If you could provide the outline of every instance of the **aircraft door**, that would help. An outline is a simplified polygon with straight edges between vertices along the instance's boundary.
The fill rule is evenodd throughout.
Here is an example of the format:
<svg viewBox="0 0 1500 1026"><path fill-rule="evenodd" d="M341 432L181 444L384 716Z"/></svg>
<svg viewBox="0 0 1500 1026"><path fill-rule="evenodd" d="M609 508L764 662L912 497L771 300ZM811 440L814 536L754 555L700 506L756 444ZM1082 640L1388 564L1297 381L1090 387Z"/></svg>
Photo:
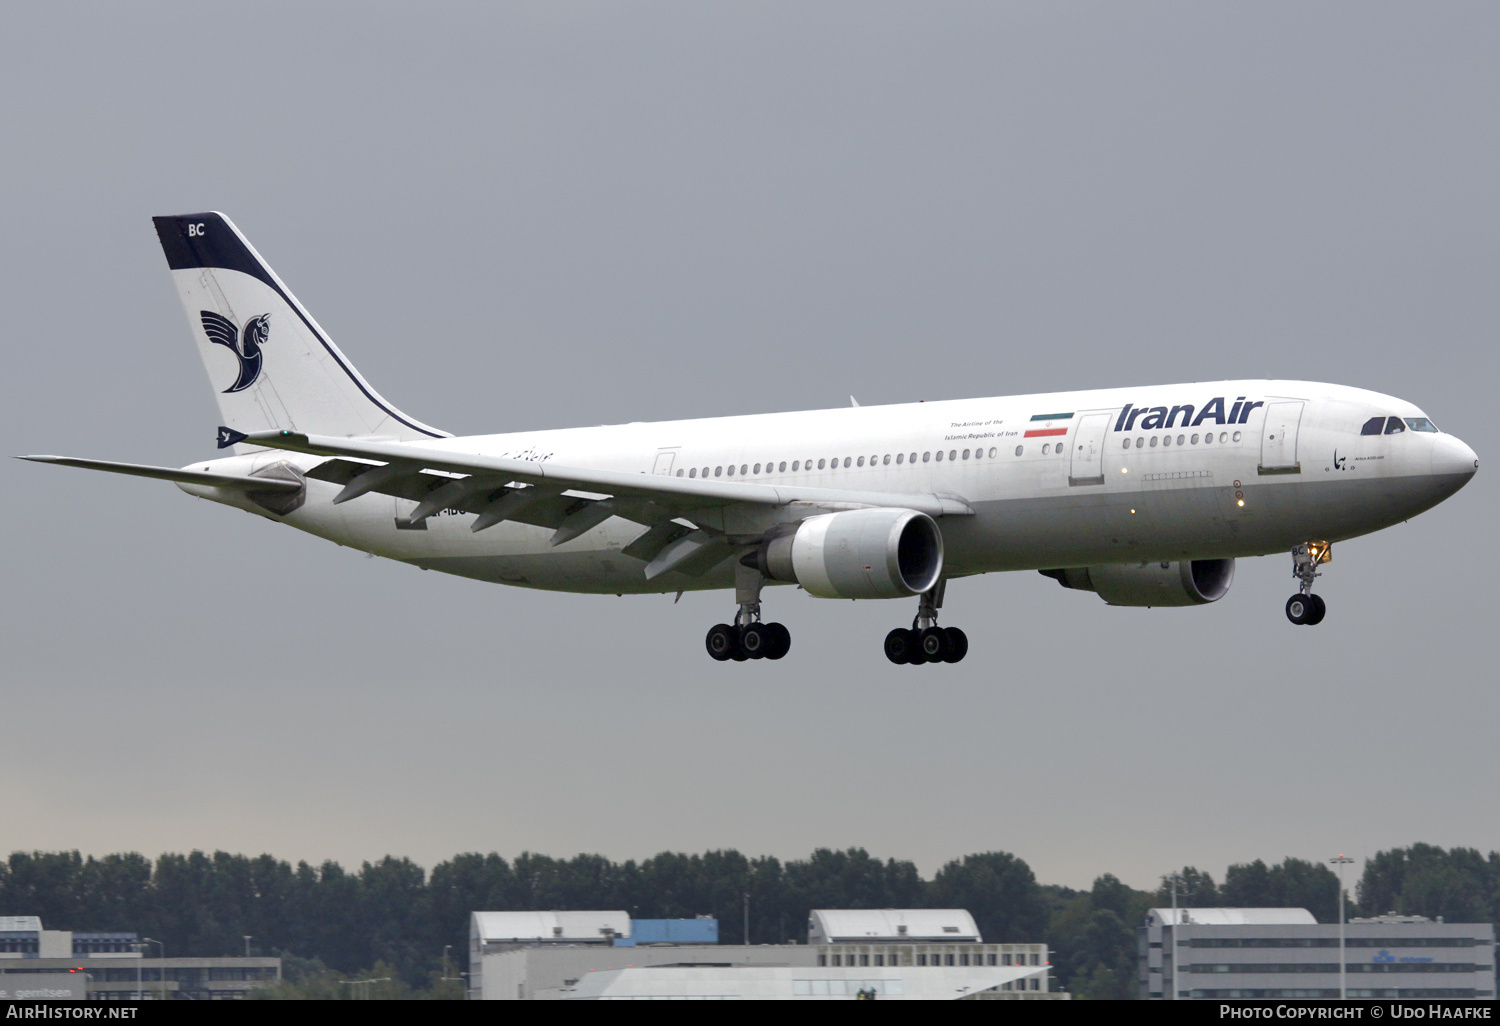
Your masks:
<svg viewBox="0 0 1500 1026"><path fill-rule="evenodd" d="M1261 456L1258 472L1262 474L1301 473L1297 450L1300 419L1305 404L1301 401L1271 402L1267 405L1262 430Z"/></svg>
<svg viewBox="0 0 1500 1026"><path fill-rule="evenodd" d="M659 450L656 456L652 472L654 475L671 476L677 448Z"/></svg>
<svg viewBox="0 0 1500 1026"><path fill-rule="evenodd" d="M1106 433L1113 413L1099 413L1082 416L1074 435L1069 476L1069 486L1098 485L1104 484L1103 453Z"/></svg>

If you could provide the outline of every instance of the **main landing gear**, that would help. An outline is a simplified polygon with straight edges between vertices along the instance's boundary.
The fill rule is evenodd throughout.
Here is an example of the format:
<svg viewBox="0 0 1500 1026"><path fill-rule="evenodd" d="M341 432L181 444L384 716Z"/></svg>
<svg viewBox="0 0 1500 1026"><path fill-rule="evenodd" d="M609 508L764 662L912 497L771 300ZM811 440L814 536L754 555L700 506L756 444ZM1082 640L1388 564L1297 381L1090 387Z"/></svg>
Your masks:
<svg viewBox="0 0 1500 1026"><path fill-rule="evenodd" d="M943 628L937 625L937 609L941 607L946 581L941 581L936 587L919 596L919 610L910 629L897 628L887 634L884 644L884 652L892 663L916 665L941 662L956 663L964 658L968 650L968 638L962 630L954 627Z"/></svg>
<svg viewBox="0 0 1500 1026"><path fill-rule="evenodd" d="M764 579L755 569L736 565L736 599L740 606L733 624L717 624L709 630L704 643L709 655L717 661L756 659L766 658L775 660L784 657L790 649L791 639L789 630L783 624L761 622L760 592Z"/></svg>
<svg viewBox="0 0 1500 1026"><path fill-rule="evenodd" d="M1322 621L1326 613L1326 605L1323 599L1312 592L1314 578L1321 576L1316 569L1318 565L1331 561L1331 545L1326 542L1309 542L1294 547L1292 551L1294 563L1293 573L1299 584L1299 591L1286 601L1286 613L1288 620L1295 625L1316 625Z"/></svg>

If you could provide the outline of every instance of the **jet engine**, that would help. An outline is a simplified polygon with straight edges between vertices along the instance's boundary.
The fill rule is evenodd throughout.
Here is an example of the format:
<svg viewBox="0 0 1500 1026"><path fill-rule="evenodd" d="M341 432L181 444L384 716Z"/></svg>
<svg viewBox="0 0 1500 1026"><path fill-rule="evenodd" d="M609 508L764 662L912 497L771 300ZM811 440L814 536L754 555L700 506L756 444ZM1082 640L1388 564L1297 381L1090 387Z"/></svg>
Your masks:
<svg viewBox="0 0 1500 1026"><path fill-rule="evenodd" d="M1235 561L1231 558L1174 562L1153 562L1138 564L1109 564L1085 568L1041 570L1042 575L1056 579L1066 588L1095 592L1109 604L1121 606L1188 606L1215 602L1226 594L1233 580Z"/></svg>
<svg viewBox="0 0 1500 1026"><path fill-rule="evenodd" d="M932 518L918 511L892 508L871 508L817 515L798 522L795 532L772 539L741 560L770 579L800 584L809 594L819 597L853 599L899 598L926 592L938 582L943 566L943 535Z"/></svg>

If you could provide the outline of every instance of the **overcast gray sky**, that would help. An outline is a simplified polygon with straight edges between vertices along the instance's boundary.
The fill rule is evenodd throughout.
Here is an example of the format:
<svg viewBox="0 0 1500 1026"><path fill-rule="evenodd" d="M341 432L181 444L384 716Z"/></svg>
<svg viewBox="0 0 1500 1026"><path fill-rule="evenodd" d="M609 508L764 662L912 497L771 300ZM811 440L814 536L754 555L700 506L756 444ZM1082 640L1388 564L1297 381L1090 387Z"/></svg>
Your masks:
<svg viewBox="0 0 1500 1026"><path fill-rule="evenodd" d="M6 360L0 383L5 449L179 465L212 454L217 411L152 230L150 215L216 209L228 212L377 388L414 417L462 433L875 403L1239 377L1313 377L1399 394L1492 458L1500 316L1500 8L1493 3L756 3L702 4L7 4L0 8L0 266ZM729 846L786 857L853 844L933 870L950 857L990 848L1016 852L1046 881L1083 886L1106 870L1142 887L1173 867L1375 851L1416 841L1497 849L1495 470L1414 522L1340 546L1319 587L1331 611L1316 631L1288 626L1289 557L1242 560L1231 595L1205 609L1120 610L1027 572L955 582L944 614L973 640L959 667L891 667L879 644L914 603L841 603L770 591L767 611L795 636L784 662L714 665L702 634L734 608L728 593L616 599L527 592L418 572L187 497L170 485L12 462L3 467L0 849L268 851L293 860L406 854L428 865L461 850L628 856Z"/></svg>

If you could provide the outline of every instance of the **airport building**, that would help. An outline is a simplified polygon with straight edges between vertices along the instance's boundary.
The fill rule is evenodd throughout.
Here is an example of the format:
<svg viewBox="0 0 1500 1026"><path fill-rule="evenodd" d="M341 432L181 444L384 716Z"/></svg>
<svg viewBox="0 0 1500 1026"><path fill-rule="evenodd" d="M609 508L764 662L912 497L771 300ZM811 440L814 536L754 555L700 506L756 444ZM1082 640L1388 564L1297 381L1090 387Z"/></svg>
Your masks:
<svg viewBox="0 0 1500 1026"><path fill-rule="evenodd" d="M1238 998L1281 999L1336 999L1340 997L1340 925L1319 923L1307 910L1299 908L1198 908L1190 909L1152 909L1139 933L1139 986L1142 999L1212 1000ZM1343 945L1344 983L1348 998L1371 999L1495 998L1495 936L1493 924L1450 924L1421 917L1392 915L1347 921Z"/></svg>
<svg viewBox="0 0 1500 1026"><path fill-rule="evenodd" d="M281 962L280 958L153 958L144 956L149 949L161 949L132 932L92 933L44 929L38 916L9 916L0 918L0 1000L15 1000L29 997L65 1000L243 999L255 988L280 982Z"/></svg>
<svg viewBox="0 0 1500 1026"><path fill-rule="evenodd" d="M1038 943L985 944L970 914L963 910L814 910L809 917L809 944L763 945L719 944L716 919L632 920L624 911L475 912L470 919L470 998L489 1000L561 999L566 1000L909 999L1067 999L1050 986L1047 947Z"/></svg>

